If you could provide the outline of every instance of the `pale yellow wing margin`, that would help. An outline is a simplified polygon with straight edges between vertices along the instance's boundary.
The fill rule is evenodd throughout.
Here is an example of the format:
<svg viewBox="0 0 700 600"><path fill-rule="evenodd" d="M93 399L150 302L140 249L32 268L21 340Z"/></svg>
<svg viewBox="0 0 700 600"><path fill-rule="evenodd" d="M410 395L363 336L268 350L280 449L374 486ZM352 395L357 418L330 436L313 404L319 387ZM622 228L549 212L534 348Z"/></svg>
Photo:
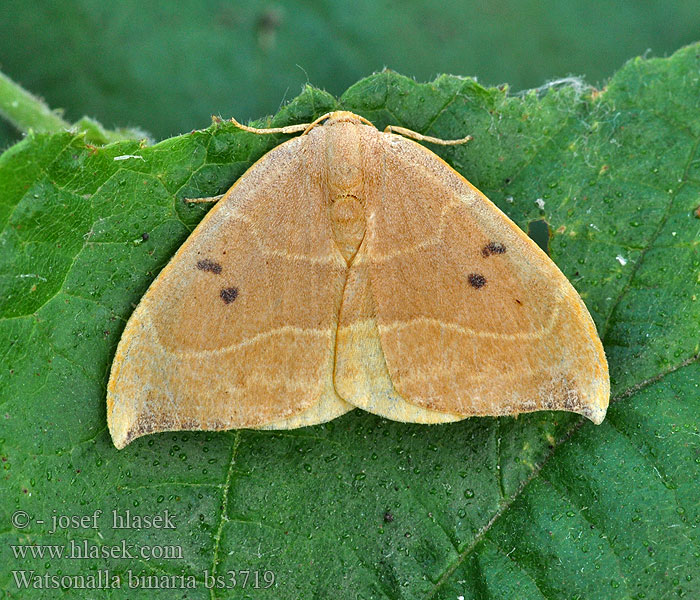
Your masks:
<svg viewBox="0 0 700 600"><path fill-rule="evenodd" d="M278 146L253 165L202 221L149 288L125 327L112 367L107 396L108 425L115 444L119 449L135 438L153 432L172 430L217 430L246 427L291 428L327 421L353 408L336 395L332 381L337 321L347 267L330 236L331 229L321 190L322 154L308 144L305 135Z"/></svg>
<svg viewBox="0 0 700 600"><path fill-rule="evenodd" d="M438 157L415 142L390 134L381 134L377 139L377 182L367 199L368 222L365 240L372 295L376 304L377 324L382 350L394 389L407 402L432 411L462 416L515 414L546 409L576 411L599 424L604 418L609 399L609 382L606 358L592 319L576 291L547 255L488 199ZM407 421L404 411L384 416Z"/></svg>

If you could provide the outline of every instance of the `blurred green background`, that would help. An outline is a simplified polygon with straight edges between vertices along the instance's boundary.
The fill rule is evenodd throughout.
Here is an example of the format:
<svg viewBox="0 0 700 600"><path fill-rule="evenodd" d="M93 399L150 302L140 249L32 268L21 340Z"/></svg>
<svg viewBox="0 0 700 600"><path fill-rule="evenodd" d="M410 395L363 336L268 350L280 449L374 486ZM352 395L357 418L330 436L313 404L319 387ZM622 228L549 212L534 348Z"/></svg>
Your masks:
<svg viewBox="0 0 700 600"><path fill-rule="evenodd" d="M649 51L652 56L663 56L700 37L700 3L696 0L595 1L557 0L420 1L356 0L352 2L322 0L226 2L222 0L152 1L57 0L0 0L0 69L56 108L65 108L65 117L72 122L84 115L95 117L108 127L136 125L159 139L209 125L211 113L245 120L275 113L281 104L297 95L305 81L338 95L358 79L386 67L427 82L441 72L474 76L484 84L508 83L512 91L539 86L548 80L580 74L590 83L601 84L629 58ZM1 146L19 138L20 134L4 123L0 132Z"/></svg>

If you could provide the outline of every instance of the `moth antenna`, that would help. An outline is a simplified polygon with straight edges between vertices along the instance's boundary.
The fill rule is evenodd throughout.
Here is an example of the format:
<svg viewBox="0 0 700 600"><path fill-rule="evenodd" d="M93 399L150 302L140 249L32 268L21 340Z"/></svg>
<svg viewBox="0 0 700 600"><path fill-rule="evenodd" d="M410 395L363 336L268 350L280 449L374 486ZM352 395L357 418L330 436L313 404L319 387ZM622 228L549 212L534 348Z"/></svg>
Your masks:
<svg viewBox="0 0 700 600"><path fill-rule="evenodd" d="M322 121L330 117L331 113L327 113L319 117L311 123L306 126L304 131L303 134L307 133L316 126Z"/></svg>
<svg viewBox="0 0 700 600"><path fill-rule="evenodd" d="M288 134L292 133L303 132L302 135L307 133L321 122L329 118L333 113L328 112L319 117L310 123L300 124L276 128L256 128L243 125L238 122L233 117L229 120L242 130L258 134L274 134L279 133ZM358 115L354 115L362 122L371 126L373 126L373 124L365 118ZM435 138L424 138L428 140Z"/></svg>
<svg viewBox="0 0 700 600"><path fill-rule="evenodd" d="M190 203L212 203L217 202L223 198L226 194L221 194L214 196L210 197L190 198L185 198L183 202Z"/></svg>
<svg viewBox="0 0 700 600"><path fill-rule="evenodd" d="M452 140L445 140L431 136L427 136L403 127L388 125L383 132L387 133L396 133L406 137L414 139L418 141L423 141L443 145L457 145L465 143L473 139L473 138L470 134L463 138Z"/></svg>
<svg viewBox="0 0 700 600"><path fill-rule="evenodd" d="M276 134L281 133L285 134L301 132L305 131L309 127L315 124L318 120L328 117L325 115L313 123L300 124L274 128L256 128L244 125L235 120L233 117L229 120L237 127L245 131L258 134Z"/></svg>

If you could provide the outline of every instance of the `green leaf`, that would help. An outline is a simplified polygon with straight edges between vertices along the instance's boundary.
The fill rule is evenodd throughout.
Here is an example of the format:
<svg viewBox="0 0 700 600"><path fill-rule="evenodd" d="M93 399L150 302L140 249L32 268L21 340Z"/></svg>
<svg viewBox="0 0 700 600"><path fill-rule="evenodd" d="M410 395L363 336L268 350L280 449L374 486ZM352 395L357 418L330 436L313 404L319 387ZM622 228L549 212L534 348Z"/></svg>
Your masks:
<svg viewBox="0 0 700 600"><path fill-rule="evenodd" d="M490 85L506 82L515 90L534 87L549 79L584 73L592 84L604 80L627 58L647 51L661 57L698 38L700 19L697 0L646 0L642 2L609 2L590 8L577 0L506 0L495 3L442 0L437 4L414 1L401 3L355 0L352 5L334 0L224 2L220 0L178 2L177 12L167 3L132 0L105 3L101 0L3 0L0 4L0 67L12 78L46 99L51 106L66 108L66 119L72 122L87 114L109 127L139 125L159 139L208 124L211 114L234 116L240 121L278 110L281 102L295 96L306 81L337 95L361 77L387 66L424 82L438 73L478 74L479 80ZM0 147L7 144L0 130Z"/></svg>
<svg viewBox="0 0 700 600"><path fill-rule="evenodd" d="M18 590L12 571L33 569L36 575L85 576L105 568L122 577L121 588L102 593L111 598L408 598L629 599L700 596L700 490L700 435L697 418L700 405L700 221L694 213L700 202L700 46L695 44L666 59L635 59L624 66L601 92L579 83L547 88L517 96L458 77L444 76L424 85L387 71L357 82L338 100L309 86L272 121L277 125L306 122L335 107L357 111L381 128L392 123L445 139L474 134L469 145L436 150L526 230L531 221L547 219L551 256L581 293L599 328L610 363L614 402L600 427L566 413L539 412L515 418L474 418L443 426L400 424L357 411L322 426L282 432L169 433L147 436L116 452L105 426L105 389L110 363L124 323L144 291L207 210L186 205L182 198L220 194L255 160L286 137L254 136L223 122L143 149L136 140L95 148L75 134L33 134L0 156L0 465L1 522L0 587L12 598L58 597L58 590ZM83 544L179 546L182 558L17 558L18 544ZM113 529L111 510L141 515L169 510L177 529ZM208 590L204 573L259 569L261 590L241 587ZM196 590L128 589L130 575L195 576ZM68 527L51 533L53 516L90 516L98 509L97 529ZM22 510L33 520L22 528L10 519ZM264 590L264 570L275 572L275 586ZM96 592L78 588L70 597L95 598Z"/></svg>
<svg viewBox="0 0 700 600"><path fill-rule="evenodd" d="M85 116L73 125L63 120L57 111L52 111L41 99L34 96L25 90L19 85L0 72L0 117L8 121L18 129L24 132L56 133L66 130L72 130L83 133L86 142L103 145L107 143L131 139L137 137L148 138L147 134L141 130L127 129L116 131L106 130L99 122Z"/></svg>

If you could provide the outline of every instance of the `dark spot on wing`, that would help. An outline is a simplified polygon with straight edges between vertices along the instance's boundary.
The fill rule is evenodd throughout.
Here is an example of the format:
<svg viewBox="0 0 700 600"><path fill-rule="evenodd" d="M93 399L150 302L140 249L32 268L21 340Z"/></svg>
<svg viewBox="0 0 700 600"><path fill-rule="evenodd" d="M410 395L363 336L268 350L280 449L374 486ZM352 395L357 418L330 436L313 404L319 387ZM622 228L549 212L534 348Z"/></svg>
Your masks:
<svg viewBox="0 0 700 600"><path fill-rule="evenodd" d="M474 288L478 289L482 287L486 284L486 280L484 276L479 274L471 273L468 277L469 282Z"/></svg>
<svg viewBox="0 0 700 600"><path fill-rule="evenodd" d="M520 305L522 305L522 302L520 300L516 299L515 298L515 302Z"/></svg>
<svg viewBox="0 0 700 600"><path fill-rule="evenodd" d="M218 263L210 259L204 259L198 261L196 267L201 270L210 272L214 274L220 274L222 271L222 266Z"/></svg>
<svg viewBox="0 0 700 600"><path fill-rule="evenodd" d="M482 248L482 255L485 257L496 254L503 254L506 252L506 248L504 244L495 242L491 242Z"/></svg>
<svg viewBox="0 0 700 600"><path fill-rule="evenodd" d="M234 301L235 301L238 295L238 288L234 287L226 288L221 290L220 295L225 304L229 304Z"/></svg>

